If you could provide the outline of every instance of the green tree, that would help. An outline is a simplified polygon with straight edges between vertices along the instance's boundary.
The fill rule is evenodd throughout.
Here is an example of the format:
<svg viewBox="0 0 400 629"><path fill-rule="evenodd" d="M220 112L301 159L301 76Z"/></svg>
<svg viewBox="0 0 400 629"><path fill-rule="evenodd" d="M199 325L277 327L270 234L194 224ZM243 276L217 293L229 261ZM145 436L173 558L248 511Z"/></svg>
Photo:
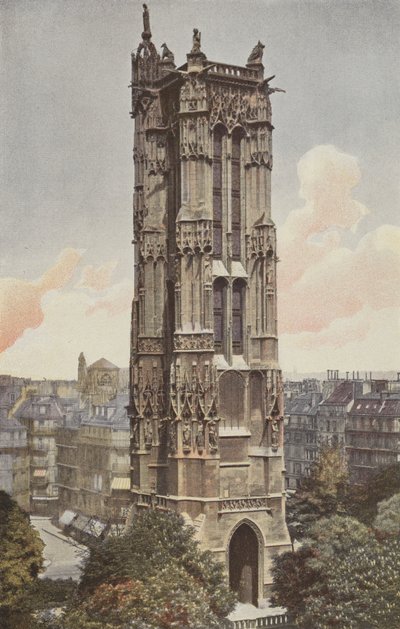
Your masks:
<svg viewBox="0 0 400 629"><path fill-rule="evenodd" d="M380 628L395 629L400 626L400 543L398 539L380 542L375 537L372 530L353 518L334 516L330 518L324 518L310 527L308 537L299 551L285 554L275 559L273 570L273 602L277 605L285 605L300 627L318 629L365 629Z"/></svg>
<svg viewBox="0 0 400 629"><path fill-rule="evenodd" d="M348 499L350 488L348 474L343 455L338 447L326 446L321 449L319 459L313 466L309 477L303 478L299 489L294 496L290 497L287 502L286 518L288 527L292 540L296 539L300 540L307 535L311 526L322 517L328 517L335 514L346 515L348 511Z"/></svg>
<svg viewBox="0 0 400 629"><path fill-rule="evenodd" d="M381 469L365 484L355 489L350 504L350 511L353 516L368 525L372 525L378 513L378 504L382 501L387 499L400 492L400 462Z"/></svg>
<svg viewBox="0 0 400 629"><path fill-rule="evenodd" d="M373 525L378 535L385 537L386 536L398 536L400 533L400 493L397 493L390 498L382 501L377 505L377 515L374 521Z"/></svg>
<svg viewBox="0 0 400 629"><path fill-rule="evenodd" d="M146 510L136 516L130 531L124 536L108 539L91 548L90 554L85 563L78 599L73 602L62 620L62 628L73 629L78 626L82 629L106 629L110 627L152 629L186 628L197 629L217 627L221 620L232 610L235 599L226 584L222 566L214 561L211 553L201 551L194 537L194 530L185 526L182 518L174 513L167 513L156 510Z"/></svg>
<svg viewBox="0 0 400 629"><path fill-rule="evenodd" d="M31 525L28 516L7 493L0 491L0 609L1 627L15 626L18 614L23 613L26 607L26 596L29 589L36 580L43 566L42 551L44 546L38 534Z"/></svg>

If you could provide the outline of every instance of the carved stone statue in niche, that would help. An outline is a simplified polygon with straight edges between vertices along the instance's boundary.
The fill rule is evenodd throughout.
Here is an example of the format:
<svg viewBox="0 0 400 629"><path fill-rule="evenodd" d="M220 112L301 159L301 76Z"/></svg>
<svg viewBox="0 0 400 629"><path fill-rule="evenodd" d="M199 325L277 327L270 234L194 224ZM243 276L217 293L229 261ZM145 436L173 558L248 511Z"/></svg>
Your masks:
<svg viewBox="0 0 400 629"><path fill-rule="evenodd" d="M262 61L263 53L265 46L259 40L258 42L251 52L248 58L247 63L261 63Z"/></svg>
<svg viewBox="0 0 400 629"><path fill-rule="evenodd" d="M168 442L169 450L170 454L175 454L177 449L176 444L176 427L174 422L171 422L169 426L168 438Z"/></svg>
<svg viewBox="0 0 400 629"><path fill-rule="evenodd" d="M271 447L276 450L279 446L279 434L280 430L278 420L274 418L271 422Z"/></svg>
<svg viewBox="0 0 400 629"><path fill-rule="evenodd" d="M185 452L189 452L191 448L191 429L189 421L185 421L183 425L182 432L183 451Z"/></svg>
<svg viewBox="0 0 400 629"><path fill-rule="evenodd" d="M272 285L273 284L274 276L274 272L273 265L272 261L271 261L267 263L266 276L266 280L268 285Z"/></svg>
<svg viewBox="0 0 400 629"><path fill-rule="evenodd" d="M210 422L209 427L208 439L210 452L213 453L217 451L218 449L218 437L216 429L214 422Z"/></svg>
<svg viewBox="0 0 400 629"><path fill-rule="evenodd" d="M145 427L144 436L145 445L146 449L151 449L152 445L153 431L152 427L152 423L150 419L147 419Z"/></svg>
<svg viewBox="0 0 400 629"><path fill-rule="evenodd" d="M204 259L204 283L207 284L212 284L213 279L212 274L212 261L210 256L205 254Z"/></svg>
<svg viewBox="0 0 400 629"><path fill-rule="evenodd" d="M200 424L198 428L198 432L196 436L196 444L199 455L200 454L202 453L205 446L205 442L204 429L202 424Z"/></svg>
<svg viewBox="0 0 400 629"><path fill-rule="evenodd" d="M132 429L132 444L133 448L138 449L140 444L139 443L139 422L136 418L133 422Z"/></svg>
<svg viewBox="0 0 400 629"><path fill-rule="evenodd" d="M194 54L199 53L201 49L201 34L197 28L193 28L193 41L191 53Z"/></svg>

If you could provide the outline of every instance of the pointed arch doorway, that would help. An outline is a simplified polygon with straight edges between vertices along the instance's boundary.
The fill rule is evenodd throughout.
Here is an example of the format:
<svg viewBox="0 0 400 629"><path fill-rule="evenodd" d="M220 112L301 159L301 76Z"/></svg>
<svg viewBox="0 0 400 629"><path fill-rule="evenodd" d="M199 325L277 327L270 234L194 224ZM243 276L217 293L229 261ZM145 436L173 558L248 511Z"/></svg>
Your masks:
<svg viewBox="0 0 400 629"><path fill-rule="evenodd" d="M232 536L229 546L229 576L230 588L237 593L240 603L250 603L257 606L258 602L259 554L259 542L256 534L252 528L247 524L243 522L236 530Z"/></svg>

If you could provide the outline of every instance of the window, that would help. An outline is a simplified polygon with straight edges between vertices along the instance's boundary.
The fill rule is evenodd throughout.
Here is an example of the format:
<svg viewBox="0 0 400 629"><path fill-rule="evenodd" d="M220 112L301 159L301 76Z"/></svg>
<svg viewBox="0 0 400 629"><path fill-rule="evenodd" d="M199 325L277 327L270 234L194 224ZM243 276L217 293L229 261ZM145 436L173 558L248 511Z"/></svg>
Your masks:
<svg viewBox="0 0 400 629"><path fill-rule="evenodd" d="M215 351L218 353L224 353L225 324L226 302L226 281L219 277L214 283L214 289L213 293L214 297L214 341Z"/></svg>
<svg viewBox="0 0 400 629"><path fill-rule="evenodd" d="M213 169L213 247L214 257L219 258L222 256L222 144L224 132L224 128L220 126L216 126L214 133Z"/></svg>
<svg viewBox="0 0 400 629"><path fill-rule="evenodd" d="M40 407L39 405L39 414L41 415L45 415L46 413L46 407L45 405L41 405Z"/></svg>
<svg viewBox="0 0 400 629"><path fill-rule="evenodd" d="M233 354L243 354L243 324L244 300L245 285L241 280L237 280L233 283L232 296L232 348Z"/></svg>
<svg viewBox="0 0 400 629"><path fill-rule="evenodd" d="M231 180L231 208L232 246L232 255L233 259L240 259L241 251L241 165L240 161L241 155L241 143L242 133L241 129L235 129L232 136Z"/></svg>

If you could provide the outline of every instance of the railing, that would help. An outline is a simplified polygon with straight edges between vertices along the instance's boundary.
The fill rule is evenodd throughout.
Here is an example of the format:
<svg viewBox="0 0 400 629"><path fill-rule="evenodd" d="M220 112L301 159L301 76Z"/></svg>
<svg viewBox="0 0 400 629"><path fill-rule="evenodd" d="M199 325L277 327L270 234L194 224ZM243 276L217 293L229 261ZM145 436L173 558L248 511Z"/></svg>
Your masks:
<svg viewBox="0 0 400 629"><path fill-rule="evenodd" d="M154 494L148 494L142 493L138 495L136 505L138 506L145 507L155 507L161 509L167 509L167 498L165 497Z"/></svg>
<svg viewBox="0 0 400 629"><path fill-rule="evenodd" d="M262 627L279 627L287 629L295 628L291 621L289 615L285 613L281 614L250 619L234 620L225 619L222 624L223 629L254 629Z"/></svg>
<svg viewBox="0 0 400 629"><path fill-rule="evenodd" d="M258 70L244 67L220 63L215 63L211 69L210 67L210 73L213 73L226 76L231 76L249 79L258 79L259 75Z"/></svg>

